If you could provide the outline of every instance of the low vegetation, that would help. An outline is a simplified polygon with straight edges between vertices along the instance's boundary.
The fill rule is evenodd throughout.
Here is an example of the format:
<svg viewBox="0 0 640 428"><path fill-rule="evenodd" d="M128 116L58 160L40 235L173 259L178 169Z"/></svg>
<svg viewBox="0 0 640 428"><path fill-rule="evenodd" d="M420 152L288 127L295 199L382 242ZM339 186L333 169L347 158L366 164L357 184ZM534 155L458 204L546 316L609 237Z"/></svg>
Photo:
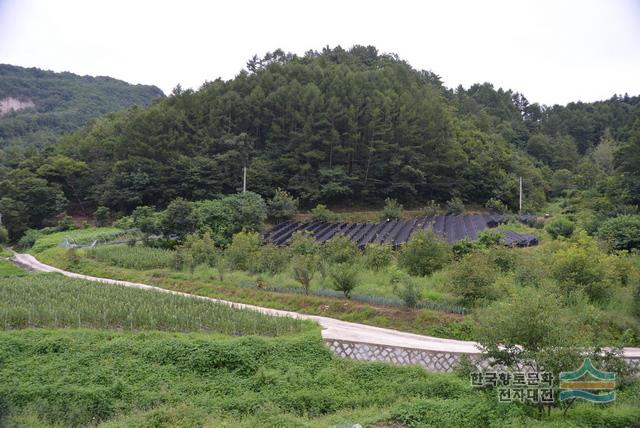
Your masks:
<svg viewBox="0 0 640 428"><path fill-rule="evenodd" d="M582 426L585 422L600 421L603 426L632 426L640 417L637 397L640 392L638 381L625 381L618 390L616 403L605 408L579 403L564 417L561 408L553 408L549 416L539 414L535 408L524 404L499 404L495 389L475 390L463 371L458 374L435 374L418 367L398 367L385 364L358 362L333 356L321 341L317 329L304 322L283 318L273 318L192 298L70 279L54 274L32 274L24 278L0 279L0 318L3 322L0 334L0 424L11 426L137 426L208 427L229 426L252 427L291 426L323 427L361 424L365 426L443 426L447 427L504 426Z"/></svg>
<svg viewBox="0 0 640 428"><path fill-rule="evenodd" d="M90 328L138 331L143 330L153 330L187 332L196 331L234 335L253 335L276 336L304 331L308 326L303 322L289 318L272 317L251 311L233 309L225 305L201 299L189 298L161 292L144 290L72 279L56 274L34 274L21 278L0 278L0 294L4 297L0 303L0 327L6 330L26 328Z"/></svg>

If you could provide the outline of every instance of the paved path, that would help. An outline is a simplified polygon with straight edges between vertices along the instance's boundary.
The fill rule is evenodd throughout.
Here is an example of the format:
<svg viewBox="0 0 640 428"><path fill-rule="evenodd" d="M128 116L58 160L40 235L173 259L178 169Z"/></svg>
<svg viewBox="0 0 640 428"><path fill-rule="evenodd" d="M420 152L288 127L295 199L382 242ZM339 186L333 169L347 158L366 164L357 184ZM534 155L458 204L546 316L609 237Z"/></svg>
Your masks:
<svg viewBox="0 0 640 428"><path fill-rule="evenodd" d="M295 318L316 321L322 328L322 337L326 340L335 340L365 343L395 347L399 347L438 352L473 354L479 354L480 351L476 342L437 338L392 330L343 321L327 317L308 315L288 311L266 308L174 291L148 285L104 278L99 278L66 271L41 263L32 255L14 253L13 260L18 264L30 270L44 272L57 272L69 277L129 287L162 292L218 302L235 308L248 309L274 316L287 316ZM640 358L640 348L625 348L625 358Z"/></svg>

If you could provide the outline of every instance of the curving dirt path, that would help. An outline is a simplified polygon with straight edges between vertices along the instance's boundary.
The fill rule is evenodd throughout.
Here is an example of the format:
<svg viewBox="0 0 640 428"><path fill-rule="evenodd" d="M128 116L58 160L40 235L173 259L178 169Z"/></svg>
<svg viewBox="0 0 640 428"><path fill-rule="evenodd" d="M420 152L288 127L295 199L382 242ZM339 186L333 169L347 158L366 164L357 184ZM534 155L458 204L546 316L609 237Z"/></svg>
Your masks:
<svg viewBox="0 0 640 428"><path fill-rule="evenodd" d="M69 277L110 284L154 291L162 292L194 298L209 300L240 309L247 309L274 316L283 316L314 321L322 327L322 337L326 340L337 340L416 349L438 352L473 354L480 354L477 342L437 338L338 320L326 317L309 315L239 303L169 290L149 285L118 280L94 277L66 271L41 263L32 255L14 253L13 260L18 264L30 270L41 272L57 272ZM640 359L640 348L625 348L625 358Z"/></svg>

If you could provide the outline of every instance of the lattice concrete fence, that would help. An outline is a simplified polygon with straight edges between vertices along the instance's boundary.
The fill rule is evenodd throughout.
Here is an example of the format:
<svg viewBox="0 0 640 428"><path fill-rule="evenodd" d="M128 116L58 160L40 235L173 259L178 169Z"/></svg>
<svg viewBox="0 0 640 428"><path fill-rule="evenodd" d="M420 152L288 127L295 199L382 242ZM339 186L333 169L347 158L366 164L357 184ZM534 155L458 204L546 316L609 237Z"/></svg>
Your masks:
<svg viewBox="0 0 640 428"><path fill-rule="evenodd" d="M430 371L441 372L449 372L455 369L463 355L467 355L478 367L486 368L490 364L485 360L481 360L480 354L470 354L442 351L435 351L394 346L330 339L325 339L325 343L334 354L340 357L364 361L373 361L386 362L399 365L419 365ZM640 358L625 358L626 363L632 368L640 370Z"/></svg>

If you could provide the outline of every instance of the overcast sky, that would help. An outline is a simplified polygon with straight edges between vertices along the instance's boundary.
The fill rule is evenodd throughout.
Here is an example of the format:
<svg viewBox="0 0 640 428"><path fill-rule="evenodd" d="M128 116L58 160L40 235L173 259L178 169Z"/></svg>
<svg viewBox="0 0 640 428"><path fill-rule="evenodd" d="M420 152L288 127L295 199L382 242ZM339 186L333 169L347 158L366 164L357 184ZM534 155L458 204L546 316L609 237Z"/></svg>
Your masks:
<svg viewBox="0 0 640 428"><path fill-rule="evenodd" d="M373 44L382 52L395 52L416 68L430 70L440 75L448 87L487 81L498 87L509 88L524 93L530 101L548 104L605 99L616 93L640 94L640 0L430 1L281 1L211 1L77 0L0 0L0 62L91 75L108 75L134 83L156 84L167 93L179 83L184 87L198 88L205 80L230 79L240 71L251 56L279 48L301 54L310 49L321 50L325 45L348 47L354 44Z"/></svg>

